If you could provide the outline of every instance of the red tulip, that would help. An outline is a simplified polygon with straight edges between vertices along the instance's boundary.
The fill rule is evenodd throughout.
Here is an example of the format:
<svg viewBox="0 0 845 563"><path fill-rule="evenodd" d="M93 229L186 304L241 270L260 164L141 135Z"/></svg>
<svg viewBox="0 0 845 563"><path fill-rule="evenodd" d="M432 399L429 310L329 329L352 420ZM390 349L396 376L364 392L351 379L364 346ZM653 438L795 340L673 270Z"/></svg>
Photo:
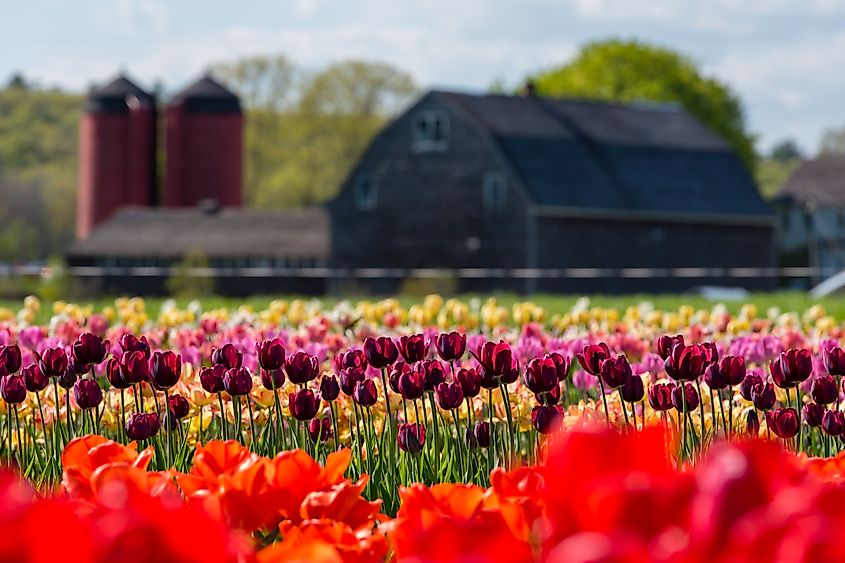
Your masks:
<svg viewBox="0 0 845 563"><path fill-rule="evenodd" d="M400 336L398 340L398 350L405 362L414 363L421 361L425 359L428 351L428 345L423 334L416 334L408 336Z"/></svg>
<svg viewBox="0 0 845 563"><path fill-rule="evenodd" d="M398 445L401 450L411 454L416 454L421 451L425 442L425 428L421 424L413 423L404 423L399 425L397 433L397 441Z"/></svg>
<svg viewBox="0 0 845 563"><path fill-rule="evenodd" d="M370 365L377 369L382 369L394 363L398 357L398 350L396 346L389 337L383 336L377 338L367 337L364 342L364 351L367 360Z"/></svg>
<svg viewBox="0 0 845 563"><path fill-rule="evenodd" d="M302 421L307 421L313 419L317 414L320 404L320 399L309 389L301 389L289 395L289 408L291 416L297 420Z"/></svg>
<svg viewBox="0 0 845 563"><path fill-rule="evenodd" d="M280 370L284 367L286 351L280 338L275 338L262 341L261 343L256 345L258 361L261 368L267 371L276 371Z"/></svg>
<svg viewBox="0 0 845 563"><path fill-rule="evenodd" d="M449 362L461 359L464 355L466 351L466 335L454 331L447 333L439 333L435 340L435 345L439 355L445 361Z"/></svg>
<svg viewBox="0 0 845 563"><path fill-rule="evenodd" d="M211 360L214 365L221 365L228 369L234 369L242 367L243 355L241 351L237 349L232 343L227 343L219 348L215 348L212 352Z"/></svg>

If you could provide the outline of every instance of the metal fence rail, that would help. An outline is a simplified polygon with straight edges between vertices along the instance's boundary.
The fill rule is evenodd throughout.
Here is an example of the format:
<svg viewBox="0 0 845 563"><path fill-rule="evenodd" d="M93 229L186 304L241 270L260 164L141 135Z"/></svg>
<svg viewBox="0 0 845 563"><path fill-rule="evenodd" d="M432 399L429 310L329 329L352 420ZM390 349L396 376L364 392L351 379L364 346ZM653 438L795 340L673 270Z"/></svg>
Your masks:
<svg viewBox="0 0 845 563"><path fill-rule="evenodd" d="M466 268L448 269L426 268L358 268L352 269L320 267L291 268L287 267L201 267L185 268L166 266L73 266L65 269L68 274L80 278L122 276L145 277L167 277L177 273L194 277L282 278L286 277L334 279L343 278L366 279L404 279L408 278L431 279L449 278L470 279L590 279L613 278L636 279L675 278L697 279L716 278L746 279L751 278L809 278L824 279L843 271L832 267L731 268L682 267L676 268L560 268L548 269L526 268ZM54 271L48 266L27 264L23 265L0 265L0 277L38 276L49 277Z"/></svg>

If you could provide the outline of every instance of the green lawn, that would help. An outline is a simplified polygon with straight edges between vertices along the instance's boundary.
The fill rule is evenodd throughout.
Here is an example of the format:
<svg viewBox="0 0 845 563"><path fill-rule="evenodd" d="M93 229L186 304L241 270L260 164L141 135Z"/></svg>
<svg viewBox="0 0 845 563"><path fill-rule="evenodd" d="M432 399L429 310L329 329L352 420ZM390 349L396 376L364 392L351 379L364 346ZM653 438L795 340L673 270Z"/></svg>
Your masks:
<svg viewBox="0 0 845 563"><path fill-rule="evenodd" d="M721 301L730 311L735 312L746 302L756 304L763 315L769 307L777 307L782 312L793 311L802 312L814 304L820 304L839 321L845 320L845 298L831 297L815 300L802 292L752 293L747 300ZM657 309L674 310L684 304L689 304L697 308L710 308L719 302L698 296L637 294L620 296L596 295L589 297L592 306L615 307L620 309L646 301L651 302ZM537 295L529 297L512 294L493 294L489 295L462 295L457 297L466 300L477 298L483 300L493 295L502 305L509 306L516 302L530 300L544 307L550 315L569 310L581 296L571 295ZM204 309L223 307L232 308L245 304L261 310L272 300L278 298L291 299L295 296L259 296L247 298L231 298L212 296L200 300ZM148 312L154 317L158 312L165 298L146 298ZM113 303L114 298L101 298L93 300L81 300L79 304L92 304L98 310ZM405 306L421 302L423 298L415 296L397 296L401 303ZM38 321L45 322L49 318L52 308L50 303L44 302ZM0 306L15 310L21 306L21 301L0 300ZM319 299L329 307L344 298L329 297ZM344 299L354 302L360 299L376 300L380 297L350 297ZM176 299L180 306L186 305L191 299Z"/></svg>

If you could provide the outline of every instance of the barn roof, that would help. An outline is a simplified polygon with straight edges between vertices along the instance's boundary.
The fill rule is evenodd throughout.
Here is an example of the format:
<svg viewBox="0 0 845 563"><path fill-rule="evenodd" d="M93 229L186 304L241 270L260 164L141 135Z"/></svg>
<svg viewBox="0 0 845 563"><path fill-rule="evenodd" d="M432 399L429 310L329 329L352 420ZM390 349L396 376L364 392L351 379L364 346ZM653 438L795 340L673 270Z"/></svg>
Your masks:
<svg viewBox="0 0 845 563"><path fill-rule="evenodd" d="M802 162L791 175L778 192L777 199L802 203L807 205L845 207L845 157L830 155Z"/></svg>
<svg viewBox="0 0 845 563"><path fill-rule="evenodd" d="M751 176L733 150L719 137L675 104L638 103L626 104L545 98L530 96L476 95L448 92L433 92L489 133L536 205L546 207L604 209L623 211L658 212L732 216L769 216L771 212L760 196Z"/></svg>
<svg viewBox="0 0 845 563"><path fill-rule="evenodd" d="M89 256L125 256L178 258L191 253L200 253L209 258L238 257L327 259L330 252L329 218L326 212L319 208L290 211L266 211L238 208L223 208L219 210L196 208L150 208L128 207L120 210L96 228L89 237L74 244L67 255L74 257Z"/></svg>

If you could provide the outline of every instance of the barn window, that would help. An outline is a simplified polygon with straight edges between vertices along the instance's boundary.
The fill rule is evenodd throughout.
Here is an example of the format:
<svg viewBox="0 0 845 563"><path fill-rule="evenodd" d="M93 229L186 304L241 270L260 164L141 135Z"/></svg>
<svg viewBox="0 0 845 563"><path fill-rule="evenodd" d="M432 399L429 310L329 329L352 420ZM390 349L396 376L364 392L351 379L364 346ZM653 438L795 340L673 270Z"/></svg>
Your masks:
<svg viewBox="0 0 845 563"><path fill-rule="evenodd" d="M376 183L370 175L362 174L356 178L354 186L355 207L361 210L370 210L375 209L378 199L378 195Z"/></svg>
<svg viewBox="0 0 845 563"><path fill-rule="evenodd" d="M413 144L414 150L418 152L437 151L445 151L448 147L449 117L447 113L443 111L428 110L415 113L413 120Z"/></svg>
<svg viewBox="0 0 845 563"><path fill-rule="evenodd" d="M498 171L490 171L484 174L482 185L482 198L484 206L489 209L499 209L505 206L507 198L507 181L504 174Z"/></svg>

